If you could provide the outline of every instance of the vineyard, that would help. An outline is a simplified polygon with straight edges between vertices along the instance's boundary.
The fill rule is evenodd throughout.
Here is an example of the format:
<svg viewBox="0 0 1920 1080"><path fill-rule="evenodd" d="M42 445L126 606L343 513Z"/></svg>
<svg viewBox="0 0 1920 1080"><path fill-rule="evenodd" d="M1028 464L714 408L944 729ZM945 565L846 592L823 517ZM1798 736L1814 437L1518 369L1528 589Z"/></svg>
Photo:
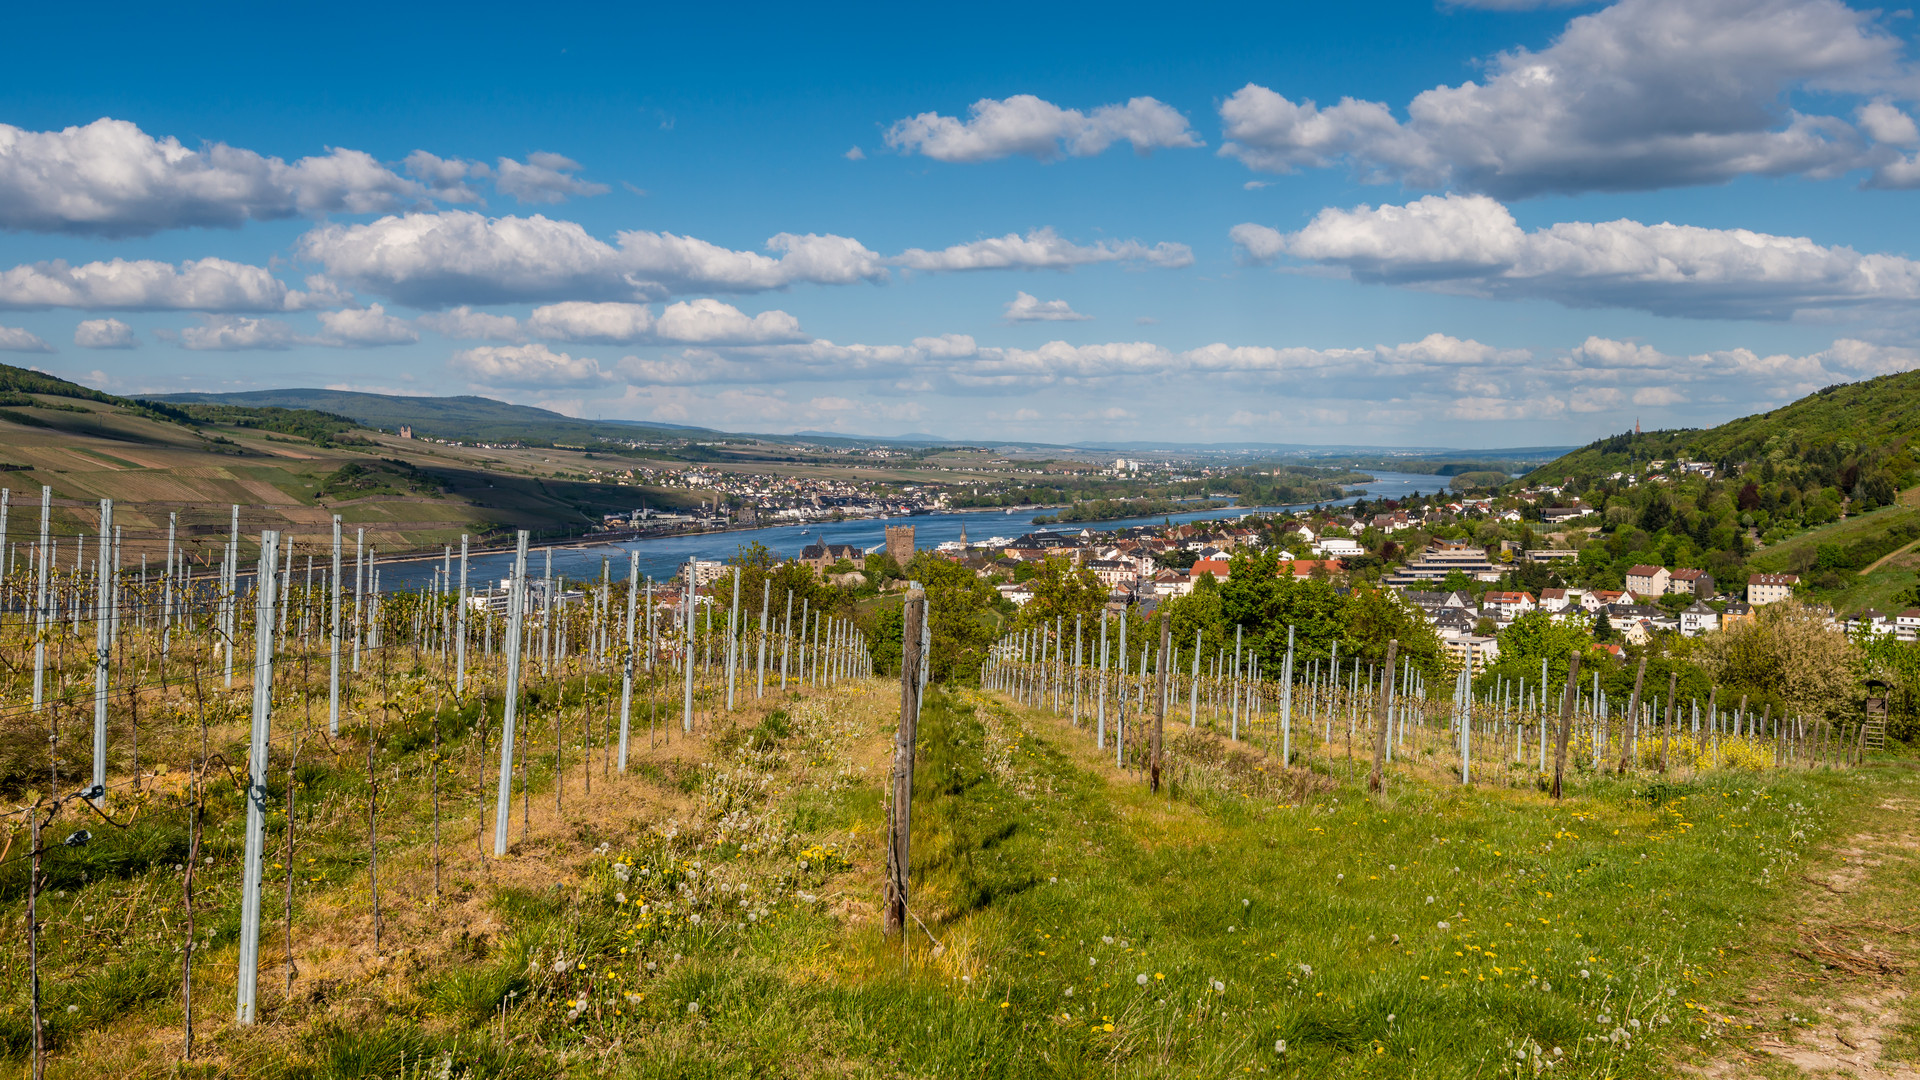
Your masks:
<svg viewBox="0 0 1920 1080"><path fill-rule="evenodd" d="M1814 927L1802 888L1864 818L1887 830L1916 802L1904 761L1869 749L1864 725L1834 726L1638 678L1625 701L1581 676L1578 656L1526 683L1433 685L1396 651L1260 668L1232 642L1174 641L1169 623L1059 622L1002 637L974 686L933 684L927 594L905 592L900 675L878 675L861 624L734 567L698 591L610 566L586 582L553 579L522 539L508 584L472 582L454 549L419 590L384 589L382 561L352 533L295 554L276 533L230 534L214 557L191 560L169 543L145 570L127 565L105 505L92 532L24 529L0 596L5 816L0 1056L22 1075L541 1077L561 1075L1662 1075L1812 1034L1812 1006L1777 995L1903 984L1904 965L1859 937L1900 910L1843 910Z"/></svg>

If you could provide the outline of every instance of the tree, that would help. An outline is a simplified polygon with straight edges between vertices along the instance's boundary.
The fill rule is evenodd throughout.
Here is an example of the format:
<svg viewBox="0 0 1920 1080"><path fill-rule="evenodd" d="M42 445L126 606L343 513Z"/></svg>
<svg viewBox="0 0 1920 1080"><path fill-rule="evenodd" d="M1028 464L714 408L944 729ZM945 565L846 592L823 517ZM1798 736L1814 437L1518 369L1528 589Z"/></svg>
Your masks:
<svg viewBox="0 0 1920 1080"><path fill-rule="evenodd" d="M1053 624L1056 618L1064 618L1066 626L1071 626L1076 615L1089 618L1096 617L1104 604L1107 591L1090 568L1075 565L1071 558L1051 556L1038 563L1027 564L1034 569L1028 581L1033 593L1032 599L1021 608L1018 623L1022 627Z"/></svg>
<svg viewBox="0 0 1920 1080"><path fill-rule="evenodd" d="M942 682L974 682L1000 627L994 613L995 591L964 565L938 557L930 552L918 552L905 569L907 578L919 581L927 593L931 631L931 677ZM898 603L888 605L898 611Z"/></svg>
<svg viewBox="0 0 1920 1080"><path fill-rule="evenodd" d="M1814 718L1837 716L1849 710L1861 669L1862 651L1843 634L1826 626L1826 615L1793 599L1759 607L1755 618L1701 639L1700 657L1726 692L1745 693L1758 700L1777 700L1789 713Z"/></svg>
<svg viewBox="0 0 1920 1080"><path fill-rule="evenodd" d="M1568 665L1568 658L1575 651L1585 652L1593 640L1590 630L1577 620L1558 621L1546 612L1534 611L1518 617L1499 635L1500 653L1499 666L1518 675L1531 674L1536 682L1542 659L1546 659L1550 677L1555 673L1564 678Z"/></svg>
<svg viewBox="0 0 1920 1080"><path fill-rule="evenodd" d="M1641 512L1639 520L1639 527L1649 533L1657 533L1666 527L1672 520L1672 509L1663 493L1654 492Z"/></svg>
<svg viewBox="0 0 1920 1080"><path fill-rule="evenodd" d="M778 627L784 617L786 593L793 589L793 615L798 621L804 599L808 610L844 615L850 603L848 594L825 583L807 566L793 562L780 562L766 545L757 542L741 545L727 564L741 568L741 612L749 621L758 619L763 580L768 583L769 621ZM733 577L727 572L712 585L712 594L718 606L715 611L731 610Z"/></svg>

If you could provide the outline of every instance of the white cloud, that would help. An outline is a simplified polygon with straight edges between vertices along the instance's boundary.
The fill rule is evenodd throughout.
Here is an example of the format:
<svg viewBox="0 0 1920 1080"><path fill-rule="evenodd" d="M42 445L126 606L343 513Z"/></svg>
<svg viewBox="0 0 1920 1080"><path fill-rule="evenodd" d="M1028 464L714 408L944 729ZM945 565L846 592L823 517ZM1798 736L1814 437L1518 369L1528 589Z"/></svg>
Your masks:
<svg viewBox="0 0 1920 1080"><path fill-rule="evenodd" d="M351 285L415 307L550 301L637 302L696 292L743 293L782 289L797 284L843 285L887 279L889 265L915 270L1064 269L1095 263L1129 263L1170 268L1191 265L1194 256L1187 245L1163 242L1150 246L1134 239L1079 245L1046 228L929 251L916 248L885 258L854 239L835 235L779 233L766 241L766 253L733 250L693 237L646 231L621 232L613 245L597 239L577 223L538 216L489 218L475 212L453 210L385 217L362 225L326 225L307 232L296 244L300 257L322 264L330 275Z"/></svg>
<svg viewBox="0 0 1920 1080"><path fill-rule="evenodd" d="M640 231L620 233L614 246L592 236L577 223L540 216L489 218L467 210L385 217L364 225L327 225L308 232L296 244L301 257L324 264L330 274L360 287L418 307L553 300L637 300L693 291L750 292L782 288L797 283L844 284L886 276L878 256L853 239L829 235L777 234L766 245L775 255L730 250L692 237Z"/></svg>
<svg viewBox="0 0 1920 1080"><path fill-rule="evenodd" d="M403 165L407 173L428 187L435 198L452 203L479 203L484 201L476 190L465 182L470 178L483 178L491 175L491 171L485 164L461 159L444 159L423 150L415 150L404 159Z"/></svg>
<svg viewBox="0 0 1920 1080"><path fill-rule="evenodd" d="M1230 233L1249 258L1262 262L1283 254L1348 271L1359 280L1502 298L1545 298L1575 307L1615 306L1686 317L1790 318L1797 310L1817 306L1909 303L1920 298L1920 263L1898 256L1858 253L1847 247L1824 247L1807 238L1624 220L1599 223L1568 222L1525 233L1505 207L1486 196L1429 196L1405 205L1323 210L1302 230L1287 235L1259 225L1238 225Z"/></svg>
<svg viewBox="0 0 1920 1080"><path fill-rule="evenodd" d="M480 385L531 387L578 387L604 384L608 378L595 359L553 351L543 343L513 346L483 346L456 352L448 365Z"/></svg>
<svg viewBox="0 0 1920 1080"><path fill-rule="evenodd" d="M526 329L531 336L560 341L588 343L628 343L650 340L654 326L654 315L646 304L572 301L536 308L528 319Z"/></svg>
<svg viewBox="0 0 1920 1080"><path fill-rule="evenodd" d="M1020 94L1002 100L982 99L970 107L967 121L929 111L894 123L884 136L888 146L947 162L978 162L1022 154L1047 162L1068 154L1078 157L1098 155L1120 140L1131 143L1137 153L1145 155L1154 149L1204 146L1181 113L1151 97L1135 97L1123 105L1103 105L1088 113L1060 107L1032 95Z"/></svg>
<svg viewBox="0 0 1920 1080"><path fill-rule="evenodd" d="M1281 172L1345 162L1363 179L1486 192L1505 198L1602 190L1635 190L1722 182L1743 175L1827 175L1895 160L1840 117L1800 112L1787 102L1796 91L1872 93L1895 87L1910 97L1915 85L1899 39L1881 27L1879 12L1854 10L1838 0L1624 0L1601 11L1572 19L1558 38L1539 52L1519 47L1491 58L1486 80L1428 89L1409 102L1404 123L1383 103L1346 98L1324 109L1250 82L1219 108L1227 140L1219 151L1258 170ZM1868 131L1904 131L1881 110L1861 118Z"/></svg>
<svg viewBox="0 0 1920 1080"><path fill-rule="evenodd" d="M844 153L843 157L849 161L860 161L865 159L866 155L862 149L857 145L852 147Z"/></svg>
<svg viewBox="0 0 1920 1080"><path fill-rule="evenodd" d="M1876 141L1893 146L1910 147L1920 143L1920 132L1912 117L1883 98L1861 106L1855 113L1861 128Z"/></svg>
<svg viewBox="0 0 1920 1080"><path fill-rule="evenodd" d="M1162 242L1150 247L1136 240L1099 242L1092 245L1079 245L1058 235L1051 227L1030 231L1025 237L1014 234L952 246L938 251L911 249L887 260L892 265L922 271L958 271L992 269L1067 269L1081 265L1114 262L1136 262L1163 268L1177 268L1193 264L1192 250L1185 244Z"/></svg>
<svg viewBox="0 0 1920 1080"><path fill-rule="evenodd" d="M663 311L655 327L655 337L664 342L719 344L754 344L804 340L798 320L785 311L771 310L749 317L733 306L711 299L698 300L669 304Z"/></svg>
<svg viewBox="0 0 1920 1080"><path fill-rule="evenodd" d="M419 333L408 321L387 315L381 304L375 303L364 309L350 309L320 312L317 317L324 330L314 343L344 347L360 347L411 343L419 340Z"/></svg>
<svg viewBox="0 0 1920 1080"><path fill-rule="evenodd" d="M22 328L0 326L0 351L42 353L51 353L55 351L52 346L36 335Z"/></svg>
<svg viewBox="0 0 1920 1080"><path fill-rule="evenodd" d="M477 312L465 305L445 311L422 315L416 322L445 337L458 340L475 340L521 342L525 336L516 317Z"/></svg>
<svg viewBox="0 0 1920 1080"><path fill-rule="evenodd" d="M239 316L203 316L202 325L178 330L178 341L182 348L198 351L286 350L297 344L293 329L287 322L271 319L258 319Z"/></svg>
<svg viewBox="0 0 1920 1080"><path fill-rule="evenodd" d="M646 304L570 302L536 308L525 326L531 336L560 341L623 344L650 342L722 345L743 345L803 341L798 320L784 311L772 310L751 317L731 305L710 298L668 305L657 320Z"/></svg>
<svg viewBox="0 0 1920 1080"><path fill-rule="evenodd" d="M543 152L530 153L525 163L503 157L498 159L495 188L524 204L557 204L573 197L601 195L610 190L607 185L584 181L572 175L582 168L579 163L558 154Z"/></svg>
<svg viewBox="0 0 1920 1080"><path fill-rule="evenodd" d="M1023 291L1017 291L1015 298L1006 305L1005 318L1008 322L1055 321L1086 321L1093 317L1074 311L1065 299L1040 301L1034 296Z"/></svg>
<svg viewBox="0 0 1920 1080"><path fill-rule="evenodd" d="M74 334L74 343L79 347L99 349L129 349L137 347L139 343L132 326L122 321L114 318L84 320L77 325Z"/></svg>
<svg viewBox="0 0 1920 1080"><path fill-rule="evenodd" d="M39 133L0 123L0 228L119 236L142 235L180 226L233 227L250 221L339 212L360 213L383 212L421 200L428 191L360 151L336 148L323 155L286 161L216 142L192 151L173 137L155 138L128 121L103 118L87 125Z"/></svg>
<svg viewBox="0 0 1920 1080"><path fill-rule="evenodd" d="M0 273L0 308L35 309L62 307L108 310L192 310L222 312L260 312L297 310L323 303L337 303L344 299L324 277L308 278L310 292L303 293L290 289L264 268L213 258L187 261L178 265L151 260L116 259L73 266L59 260L18 266Z"/></svg>

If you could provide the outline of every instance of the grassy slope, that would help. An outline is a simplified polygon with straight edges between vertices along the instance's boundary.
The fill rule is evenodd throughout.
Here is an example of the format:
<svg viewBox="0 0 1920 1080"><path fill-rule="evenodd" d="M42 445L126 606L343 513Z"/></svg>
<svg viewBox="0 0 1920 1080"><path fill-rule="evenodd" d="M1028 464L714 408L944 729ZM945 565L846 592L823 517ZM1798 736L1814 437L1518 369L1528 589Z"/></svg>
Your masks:
<svg viewBox="0 0 1920 1080"><path fill-rule="evenodd" d="M1920 487L1902 492L1896 504L1808 530L1759 551L1748 562L1754 572L1792 572L1810 564L1821 545L1846 545L1883 534L1893 525L1913 521L1920 512ZM1911 552L1885 558L1872 572L1848 576L1848 586L1838 593L1823 596L1839 613L1851 613L1873 607L1884 612L1896 609L1895 598L1920 580L1920 558Z"/></svg>
<svg viewBox="0 0 1920 1080"><path fill-rule="evenodd" d="M908 969L876 932L882 788L895 691L878 684L750 706L731 731L642 751L630 779L595 774L593 795L581 790L577 722L571 721L566 809L552 808L550 711L529 712L533 831L504 863L474 858L476 832L490 803L490 760L467 732L474 714L445 713L445 896L433 897L424 713L388 721L379 751L386 944L371 948L365 857L366 769L355 710L339 743L309 740L302 778L294 997L281 993L278 934L263 942L263 1025L230 1025L239 799L222 791L210 829L201 926L216 928L197 975L206 1075L391 1076L446 1057L473 1076L633 1075L1218 1076L1231 1074L1484 1076L1557 1047L1575 1075L1661 1075L1674 1060L1719 1056L1795 1026L1738 993L1756 982L1834 976L1786 951L1805 912L1800 874L1832 864L1820 847L1912 776L1893 765L1862 773L1730 773L1662 785L1581 778L1570 801L1554 806L1522 783L1458 788L1420 765L1397 767L1377 804L1347 780L1344 759L1279 776L1253 749L1172 726L1171 797L1150 795L1069 724L972 693L934 695L924 713L915 812L916 927ZM181 831L158 811L131 833L96 829L97 842L53 866L60 895L49 900L49 1000L59 1047L54 1077L164 1071L178 1043L176 936L157 927L178 896ZM195 748L187 711L146 736L178 773ZM233 757L244 737L242 699L217 706L214 748ZM15 956L4 1038L17 1059L22 1019ZM395 694L407 714L433 693L423 682ZM9 916L19 905L18 866L0 881Z"/></svg>
<svg viewBox="0 0 1920 1080"><path fill-rule="evenodd" d="M50 407L13 407L0 416L0 461L29 467L0 474L0 484L13 490L15 530L43 484L53 486L56 499L90 502L111 497L137 554L164 540L168 512L178 513L184 538L204 540L227 535L229 503L243 505L243 532L272 527L291 531L301 543L316 543L330 531L330 515L340 513L349 527L368 526L373 543L392 550L456 541L459 535L526 527L545 534L597 524L600 513L629 510L641 500L658 507L689 501L663 489L617 487L551 479L559 469L580 468L579 455L556 451L484 453L371 435L372 447L321 448L302 438L210 424L201 430L228 443L215 442L184 426L153 419L114 403L43 397ZM446 485L438 494L391 485L329 499L316 497L326 478L347 463L371 464L383 457L409 461ZM91 528L96 515L79 507L58 507L55 527Z"/></svg>
<svg viewBox="0 0 1920 1080"><path fill-rule="evenodd" d="M1847 438L1863 446L1876 446L1911 436L1920 430L1920 371L1911 371L1831 387L1769 412L1742 417L1710 429L1649 432L1632 440L1632 453L1608 453L1592 447L1579 449L1531 473L1527 481L1551 481L1567 475L1610 473L1652 460L1682 457L1711 461L1742 461L1756 458L1768 439L1787 431L1797 432L1806 445L1818 445Z"/></svg>

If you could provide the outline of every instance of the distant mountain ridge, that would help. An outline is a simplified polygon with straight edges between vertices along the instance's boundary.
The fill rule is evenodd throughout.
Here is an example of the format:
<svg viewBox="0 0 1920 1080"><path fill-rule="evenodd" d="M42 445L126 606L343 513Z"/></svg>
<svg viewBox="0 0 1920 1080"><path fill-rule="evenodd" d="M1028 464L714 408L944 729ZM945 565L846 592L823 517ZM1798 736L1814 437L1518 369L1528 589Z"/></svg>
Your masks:
<svg viewBox="0 0 1920 1080"><path fill-rule="evenodd" d="M404 424L420 435L480 441L542 440L568 436L631 439L652 430L662 438L679 438L691 434L721 434L710 429L680 425L620 420L584 420L536 407L511 404L480 396L417 397L307 388L254 391L155 395L150 399L175 404L194 403L313 409L347 416L374 427L396 430Z"/></svg>

